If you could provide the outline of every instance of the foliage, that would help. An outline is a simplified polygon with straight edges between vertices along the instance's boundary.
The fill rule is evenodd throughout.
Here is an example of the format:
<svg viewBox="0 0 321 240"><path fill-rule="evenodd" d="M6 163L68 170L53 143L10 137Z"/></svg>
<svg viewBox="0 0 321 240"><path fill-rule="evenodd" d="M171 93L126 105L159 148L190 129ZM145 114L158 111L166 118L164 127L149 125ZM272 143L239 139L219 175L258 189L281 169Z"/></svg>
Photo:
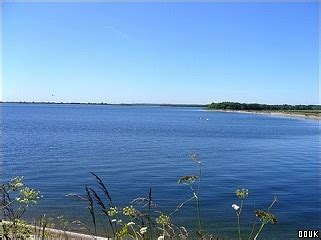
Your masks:
<svg viewBox="0 0 321 240"><path fill-rule="evenodd" d="M8 222L2 223L3 235L6 239L10 237L15 239L18 238L23 238L23 236L29 236L31 232L26 222L22 220L23 215L29 206L36 204L41 197L40 192L33 189L25 186L23 182L23 177L14 177L9 183L5 183L0 185L0 190L1 198L0 209L2 212L2 219Z"/></svg>
<svg viewBox="0 0 321 240"><path fill-rule="evenodd" d="M197 155L193 154L189 158L196 164L198 171L198 175L189 175L183 176L178 179L178 184L188 186L192 194L190 198L177 205L174 210L167 214L161 211L156 204L152 201L151 188L146 198L142 197L134 199L129 205L123 207L115 206L108 191L106 186L100 178L95 174L93 174L97 181L99 187L103 194L101 197L95 189L91 187L86 187L86 191L91 191L87 196L88 208L91 213L101 213L101 216L105 216L109 225L109 235L107 232L107 237L111 237L117 239L168 239L188 239L192 238L203 239L214 239L214 236L207 234L202 225L201 215L200 194L200 189L202 174L201 168L202 162ZM174 222L174 215L187 204L191 202L195 202L196 236L190 232L183 226L177 226ZM261 221L261 225L258 230L255 227L255 221L252 227L252 231L248 239L257 239L262 231L265 224L270 223L276 223L276 218L273 214L269 212L276 200L275 200L268 209L267 211L257 210L256 215L257 219ZM247 198L249 194L249 190L244 188L242 189L237 189L235 193L240 202L239 206L234 203L232 206L237 216L238 239L242 239L240 220L244 202ZM96 222L93 221L94 228L96 228ZM97 219L100 217L95 215L93 218ZM108 202L103 202L104 198ZM256 230L254 238L252 236ZM109 208L105 207L109 204Z"/></svg>
<svg viewBox="0 0 321 240"><path fill-rule="evenodd" d="M269 223L273 224L277 223L277 219L275 215L271 213L270 214L270 209L272 208L274 204L277 200L277 199L275 196L271 204L267 210L268 211L261 210L257 210L256 213L256 217L260 219L261 224L257 233L254 238L254 240L256 240L262 231L265 225ZM255 226L256 225L253 225L253 230Z"/></svg>
<svg viewBox="0 0 321 240"><path fill-rule="evenodd" d="M203 232L201 220L200 207L200 193L201 173L201 161L196 154L194 154L190 155L190 157L193 162L197 164L198 170L198 176L193 175L189 176L185 176L181 177L178 181L179 184L184 184L188 185L192 193L193 194L191 198L184 202L180 207L182 207L184 203L185 204L190 201L195 200L197 216L196 215L197 220L198 230L198 235L202 237L204 235ZM197 182L197 187L198 188L194 189L193 184L196 180Z"/></svg>
<svg viewBox="0 0 321 240"><path fill-rule="evenodd" d="M264 226L268 223L272 223L273 224L277 222L277 218L271 212L270 214L270 209L272 208L274 204L277 200L276 196L271 204L267 210L268 211L258 210L255 212L255 216L260 220L261 224L261 225L257 231L257 232L253 239L256 240L262 231ZM239 198L240 202L240 206L236 205L238 204L233 204L232 207L234 209L237 216L237 220L238 238L240 240L242 239L241 229L240 222L240 217L242 212L244 201L247 197L248 197L249 193L248 189L237 189L235 193L238 198ZM246 239L252 240L252 235L253 235L255 231L256 220L255 220L252 226L252 230L250 234Z"/></svg>
<svg viewBox="0 0 321 240"><path fill-rule="evenodd" d="M227 102L216 103L213 102L207 106L208 109L223 110L238 110L259 111L263 110L270 111L277 111L308 110L321 110L321 106L319 105L290 105L286 104L280 105L270 105L266 104L250 103Z"/></svg>
<svg viewBox="0 0 321 240"><path fill-rule="evenodd" d="M91 216L93 227L92 234L97 234L97 225L101 223L106 231L105 237L112 239L138 239L142 240L155 239L214 239L214 235L207 234L203 227L201 216L201 206L200 196L202 173L202 162L197 155L193 154L189 156L197 168L197 174L183 176L178 179L178 184L187 186L191 193L191 197L177 205L170 213L162 212L152 198L152 188L149 189L146 197L140 197L135 199L126 206L120 206L115 204L112 199L107 187L100 177L93 173L92 174L96 181L97 185L93 187L89 186L85 186L85 196L72 194L82 200L87 202L87 208ZM70 224L74 224L80 227L84 230L90 231L84 224L79 221L68 222L62 215L54 218L43 215L38 221L34 221L33 226L26 223L22 218L28 207L36 204L41 197L40 192L24 185L22 177L16 177L8 183L1 184L0 189L2 198L0 208L2 212L4 222L2 224L2 236L6 239L27 239L29 236L34 235L42 239L55 238L62 238L63 232L69 229ZM265 225L270 223L273 224L277 223L277 217L270 211L276 201L276 197L267 210L256 209L255 214L256 219L253 224L251 233L247 239L257 239L263 231ZM194 203L195 205L196 234L190 232L183 226L178 226L175 222L175 214L187 204ZM235 194L240 204L233 204L232 207L235 211L237 218L238 239L242 240L241 216L245 202L250 194L248 189L243 188L236 190ZM51 231L55 228L63 230L63 231ZM255 227L258 220L260 223L259 227Z"/></svg>
<svg viewBox="0 0 321 240"><path fill-rule="evenodd" d="M153 203L152 198L151 189L149 189L148 196L144 198L142 197L134 199L129 205L123 207L114 205L110 194L106 186L103 182L97 175L92 173L92 174L96 179L100 191L98 191L92 187L86 187L86 195L85 199L87 200L88 207L91 217L92 215L94 230L97 226L97 220L100 219L107 231L106 236L118 239L124 238L127 239L153 239L154 233L164 237L174 237L183 236L182 229L172 225L170 216L165 214L158 210L157 206ZM81 195L79 199L84 199ZM103 220L104 217L106 221Z"/></svg>

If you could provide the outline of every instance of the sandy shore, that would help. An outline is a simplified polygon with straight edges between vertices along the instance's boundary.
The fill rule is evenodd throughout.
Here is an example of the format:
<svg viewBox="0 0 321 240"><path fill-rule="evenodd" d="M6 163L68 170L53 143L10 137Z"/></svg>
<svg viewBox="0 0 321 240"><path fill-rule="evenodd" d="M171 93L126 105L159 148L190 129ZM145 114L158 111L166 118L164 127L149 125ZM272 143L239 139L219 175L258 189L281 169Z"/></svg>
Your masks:
<svg viewBox="0 0 321 240"><path fill-rule="evenodd" d="M61 230L57 229L49 228L45 228L45 232L50 233L51 236L45 238L55 240L53 239L58 239L81 240L107 240L111 238L109 238L101 237L87 234L83 234L74 232ZM40 227L31 225L26 225L31 229L37 231L42 230ZM38 240L41 238L38 236L32 235L26 240ZM0 224L1 229L2 227L3 222L4 223L7 224L11 222L5 221L1 221ZM1 236L0 234L0 238L1 240Z"/></svg>
<svg viewBox="0 0 321 240"><path fill-rule="evenodd" d="M300 118L304 118L308 119L321 120L321 115L320 113L310 112L312 113L304 112L297 112L275 111L257 111L229 110L218 110L212 109L214 110L208 109L205 111L210 111L230 113L238 113L255 114L259 114L277 116L283 117Z"/></svg>

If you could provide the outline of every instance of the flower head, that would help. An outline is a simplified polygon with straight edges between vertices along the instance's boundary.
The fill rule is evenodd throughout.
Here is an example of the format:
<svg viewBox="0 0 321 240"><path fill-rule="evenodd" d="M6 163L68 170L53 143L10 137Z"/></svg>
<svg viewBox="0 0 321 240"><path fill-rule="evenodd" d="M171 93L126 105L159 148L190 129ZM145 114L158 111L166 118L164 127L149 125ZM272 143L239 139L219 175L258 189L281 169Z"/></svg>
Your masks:
<svg viewBox="0 0 321 240"><path fill-rule="evenodd" d="M198 179L198 176L191 175L189 176L185 176L181 177L178 181L178 184L186 184L190 185Z"/></svg>
<svg viewBox="0 0 321 240"><path fill-rule="evenodd" d="M135 216L136 210L133 206L128 206L124 208L123 209L123 214L127 216Z"/></svg>
<svg viewBox="0 0 321 240"><path fill-rule="evenodd" d="M233 203L232 208L236 211L240 209L240 207L238 205L234 204Z"/></svg>
<svg viewBox="0 0 321 240"><path fill-rule="evenodd" d="M266 223L264 224L271 222L273 224L277 223L277 219L272 213L261 210L257 210L256 212L256 216L262 221L260 222Z"/></svg>
<svg viewBox="0 0 321 240"><path fill-rule="evenodd" d="M170 223L170 217L166 215L162 214L157 218L156 219L156 223L160 224L161 225L169 225Z"/></svg>
<svg viewBox="0 0 321 240"><path fill-rule="evenodd" d="M27 204L27 205L31 203L36 204L38 199L40 199L42 196L41 197L40 192L30 188L26 187L25 187L20 190L20 196L15 199L18 201L18 202Z"/></svg>
<svg viewBox="0 0 321 240"><path fill-rule="evenodd" d="M117 207L110 207L108 211L108 215L112 217L114 217L118 212L118 211Z"/></svg>
<svg viewBox="0 0 321 240"><path fill-rule="evenodd" d="M24 186L23 181L23 177L18 177L20 176L16 177L12 179L11 180L9 184L13 191L17 190L16 189Z"/></svg>
<svg viewBox="0 0 321 240"><path fill-rule="evenodd" d="M142 227L140 230L141 235L142 234L145 234L147 231L147 227Z"/></svg>
<svg viewBox="0 0 321 240"><path fill-rule="evenodd" d="M124 237L129 235L129 232L128 225L126 224L116 232L116 236L119 237Z"/></svg>
<svg viewBox="0 0 321 240"><path fill-rule="evenodd" d="M248 189L237 189L236 191L236 195L239 199L243 200L247 197L249 192Z"/></svg>
<svg viewBox="0 0 321 240"><path fill-rule="evenodd" d="M197 155L193 153L193 154L190 155L191 160L197 163L197 164L201 164L201 161Z"/></svg>

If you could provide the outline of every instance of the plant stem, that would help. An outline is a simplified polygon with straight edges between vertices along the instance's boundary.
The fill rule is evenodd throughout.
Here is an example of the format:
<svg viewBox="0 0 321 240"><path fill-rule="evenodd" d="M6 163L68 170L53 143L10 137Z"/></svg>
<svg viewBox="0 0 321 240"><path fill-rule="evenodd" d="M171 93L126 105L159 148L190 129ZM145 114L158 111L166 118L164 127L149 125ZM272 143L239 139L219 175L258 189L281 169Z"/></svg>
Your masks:
<svg viewBox="0 0 321 240"><path fill-rule="evenodd" d="M202 227L201 223L200 210L200 206L199 199L197 196L196 201L197 212L198 220L199 234L202 235Z"/></svg>
<svg viewBox="0 0 321 240"><path fill-rule="evenodd" d="M185 201L179 205L178 205L174 211L169 214L170 217L172 215L185 205L185 204L189 202L195 198L194 194L193 197L192 197L189 199Z"/></svg>
<svg viewBox="0 0 321 240"><path fill-rule="evenodd" d="M238 214L237 216L238 226L238 230L239 240L241 240L241 236L240 225L240 218Z"/></svg>
<svg viewBox="0 0 321 240"><path fill-rule="evenodd" d="M165 239L165 225L163 223L163 236Z"/></svg>
<svg viewBox="0 0 321 240"><path fill-rule="evenodd" d="M132 225L130 225L131 228L134 233L135 237L136 240L138 239L138 238L137 234Z"/></svg>
<svg viewBox="0 0 321 240"><path fill-rule="evenodd" d="M8 203L4 206L0 207L0 210L4 209L8 207L17 200L14 200Z"/></svg>
<svg viewBox="0 0 321 240"><path fill-rule="evenodd" d="M250 240L254 231L256 222L256 218L255 221L253 223L251 232L249 236L249 240Z"/></svg>
<svg viewBox="0 0 321 240"><path fill-rule="evenodd" d="M148 216L149 232L150 238L151 240L153 236L153 232L151 218L151 212L152 196L152 189L150 186L148 196Z"/></svg>
<svg viewBox="0 0 321 240"><path fill-rule="evenodd" d="M191 184L189 184L189 186L190 188L193 193L194 197L196 200L197 215L197 219L198 229L199 227L198 231L201 236L202 231L202 227L200 215L200 206L198 194L196 193Z"/></svg>
<svg viewBox="0 0 321 240"><path fill-rule="evenodd" d="M273 201L267 210L267 212L269 212L271 208L272 208L274 204L277 200L275 197Z"/></svg>
<svg viewBox="0 0 321 240"><path fill-rule="evenodd" d="M199 171L199 179L198 183L197 196L196 200L197 206L198 221L199 229L199 234L202 235L202 226L201 222L200 209L200 202L199 198L200 194L201 176L202 175L201 168L201 163L200 161L198 165Z"/></svg>
<svg viewBox="0 0 321 240"><path fill-rule="evenodd" d="M260 227L258 232L257 233L254 238L254 240L256 240L263 228L265 224L263 222Z"/></svg>
<svg viewBox="0 0 321 240"><path fill-rule="evenodd" d="M238 213L237 214L238 229L239 240L241 240L241 236L240 221L240 216L242 209L243 205L243 201L242 199L240 209Z"/></svg>

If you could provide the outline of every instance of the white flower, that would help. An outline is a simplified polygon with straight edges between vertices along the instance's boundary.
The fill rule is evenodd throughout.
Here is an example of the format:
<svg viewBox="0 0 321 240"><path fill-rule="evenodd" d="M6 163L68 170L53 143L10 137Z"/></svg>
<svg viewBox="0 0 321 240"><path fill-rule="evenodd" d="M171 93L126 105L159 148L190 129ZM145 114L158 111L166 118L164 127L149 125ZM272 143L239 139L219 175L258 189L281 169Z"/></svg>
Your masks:
<svg viewBox="0 0 321 240"><path fill-rule="evenodd" d="M140 229L140 233L143 234L147 232L147 227L143 227Z"/></svg>
<svg viewBox="0 0 321 240"><path fill-rule="evenodd" d="M111 222L117 222L117 219L112 219Z"/></svg>
<svg viewBox="0 0 321 240"><path fill-rule="evenodd" d="M135 225L135 223L133 222L128 222L127 224L128 226Z"/></svg>
<svg viewBox="0 0 321 240"><path fill-rule="evenodd" d="M233 203L232 207L236 212L240 207L238 205L234 204Z"/></svg>
<svg viewBox="0 0 321 240"><path fill-rule="evenodd" d="M123 222L122 221L121 219L116 222L119 223L119 224Z"/></svg>
<svg viewBox="0 0 321 240"><path fill-rule="evenodd" d="M164 236L160 236L159 235L158 240L164 240L165 239Z"/></svg>

